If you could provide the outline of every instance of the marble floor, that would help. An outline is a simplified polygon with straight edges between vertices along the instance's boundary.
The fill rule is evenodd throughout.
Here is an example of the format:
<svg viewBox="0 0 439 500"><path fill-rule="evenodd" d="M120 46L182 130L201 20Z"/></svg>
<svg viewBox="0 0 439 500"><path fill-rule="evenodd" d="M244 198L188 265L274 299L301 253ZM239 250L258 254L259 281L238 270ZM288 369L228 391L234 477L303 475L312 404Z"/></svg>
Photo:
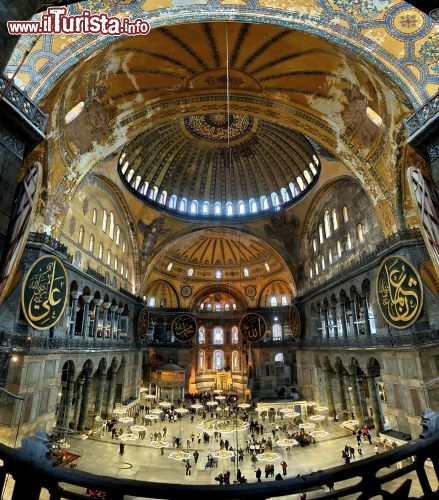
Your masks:
<svg viewBox="0 0 439 500"><path fill-rule="evenodd" d="M217 468L205 468L208 454L220 451L219 443L212 437L208 444L202 440L203 430L197 426L202 422L198 416L192 424L189 415L184 415L179 422L156 422L147 427L145 439L139 439L126 441L123 457L119 453L119 439L112 439L111 433L103 432L83 440L72 436L67 437L70 452L77 451L81 456L77 462L77 469L91 472L102 475L112 475L121 478L164 482L202 484L219 484L215 479L220 472L230 471L231 481L235 480L238 466L248 482L256 482L255 469L260 466L262 473L262 481L274 481L274 477L265 478L264 470L267 461L260 461L256 464L251 463L251 453L244 453L244 459L237 463L229 458L219 458ZM355 447L355 461L374 455L375 442L371 445L366 439L362 445L363 453L362 457L358 456L355 436L339 423L329 422L320 428L329 434L325 437L317 438L316 443L303 447L295 447L275 446L272 451L277 454L270 462L274 465L275 473L282 472L280 464L283 459L288 463L287 477L292 477L343 464L342 451L346 444ZM173 437L181 437L183 446L180 450L186 450L188 439L191 445L188 451L192 467L190 476L186 474L185 462L177 457L171 458L177 449L172 447ZM244 449L249 435L247 429L227 434L223 433L221 438L229 440L234 448L238 439L238 445ZM166 440L170 446L162 449L149 446L153 432L162 432L165 424L167 428ZM413 474L413 485L410 494L415 497L420 496L421 492L416 476ZM2 496L4 500L10 499L13 482L10 478ZM271 434L271 425L266 422L264 426L264 437L268 438ZM192 453L197 450L200 455L196 464ZM297 499L297 494L282 498ZM313 498L313 492L308 492L308 499ZM434 478L434 470L426 472ZM42 494L41 500L49 499ZM385 451L379 444L379 451ZM134 500L133 496L125 500ZM374 441L373 429L371 433ZM399 485L395 481L395 488ZM199 444L198 434L201 438Z"/></svg>

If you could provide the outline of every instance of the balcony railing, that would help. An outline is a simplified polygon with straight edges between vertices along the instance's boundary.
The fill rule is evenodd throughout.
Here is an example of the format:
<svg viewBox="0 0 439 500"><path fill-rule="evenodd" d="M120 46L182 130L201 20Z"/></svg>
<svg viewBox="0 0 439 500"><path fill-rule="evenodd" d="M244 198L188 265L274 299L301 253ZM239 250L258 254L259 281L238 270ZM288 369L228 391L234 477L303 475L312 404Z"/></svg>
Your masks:
<svg viewBox="0 0 439 500"><path fill-rule="evenodd" d="M341 337L333 337L329 338L313 337L304 339L301 344L302 347L311 348L338 349L354 348L404 347L423 346L431 344L437 344L439 337L439 330L427 330L429 331L413 332L406 334L387 335L383 336L371 335L364 335Z"/></svg>
<svg viewBox="0 0 439 500"><path fill-rule="evenodd" d="M416 134L419 130L423 129L426 124L436 116L439 112L439 91L438 93L418 109L417 109L413 115L404 122L408 133L410 137Z"/></svg>

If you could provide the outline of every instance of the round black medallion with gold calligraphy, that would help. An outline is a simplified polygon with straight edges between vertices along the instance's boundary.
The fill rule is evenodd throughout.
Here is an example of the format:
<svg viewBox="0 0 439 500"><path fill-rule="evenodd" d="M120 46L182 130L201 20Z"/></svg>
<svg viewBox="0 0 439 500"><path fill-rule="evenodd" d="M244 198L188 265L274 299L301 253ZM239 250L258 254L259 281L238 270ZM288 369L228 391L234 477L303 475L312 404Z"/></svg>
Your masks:
<svg viewBox="0 0 439 500"><path fill-rule="evenodd" d="M67 273L61 260L49 254L38 259L30 268L24 280L21 297L21 304L24 315L28 323L34 328L38 330L43 330L48 329L58 323L62 316L67 303L68 287Z"/></svg>
<svg viewBox="0 0 439 500"><path fill-rule="evenodd" d="M291 330L292 336L295 338L299 338L301 333L301 323L300 314L297 308L294 304L291 304L290 309L289 319Z"/></svg>
<svg viewBox="0 0 439 500"><path fill-rule="evenodd" d="M386 321L393 327L399 329L407 328L415 322L421 312L423 304L423 289L421 279L415 268L407 261L404 258L397 256L386 257L379 268L376 287L377 300L382 314Z"/></svg>
<svg viewBox="0 0 439 500"><path fill-rule="evenodd" d="M176 339L184 342L192 340L195 335L197 331L197 323L195 319L191 315L187 314L182 314L177 316L172 323L171 328L172 333Z"/></svg>
<svg viewBox="0 0 439 500"><path fill-rule="evenodd" d="M264 337L267 331L267 325L265 319L260 314L252 313L248 313L241 318L239 329L244 340L251 342L255 342L258 341Z"/></svg>
<svg viewBox="0 0 439 500"><path fill-rule="evenodd" d="M139 313L137 324L137 335L140 340L145 340L147 337L149 325L149 314L148 309L144 306Z"/></svg>

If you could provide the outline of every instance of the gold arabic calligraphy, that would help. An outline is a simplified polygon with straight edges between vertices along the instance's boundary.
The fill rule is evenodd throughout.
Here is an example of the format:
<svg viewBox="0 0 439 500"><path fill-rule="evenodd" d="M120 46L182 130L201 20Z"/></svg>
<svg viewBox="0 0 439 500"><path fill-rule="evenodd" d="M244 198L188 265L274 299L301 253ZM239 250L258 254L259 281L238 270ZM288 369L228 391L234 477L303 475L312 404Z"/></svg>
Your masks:
<svg viewBox="0 0 439 500"><path fill-rule="evenodd" d="M176 318L172 324L172 333L178 340L183 341L187 341L191 340L194 336L196 332L197 326L195 320L191 316L187 315L181 315Z"/></svg>
<svg viewBox="0 0 439 500"><path fill-rule="evenodd" d="M393 326L397 328L406 328L415 322L419 314L422 307L422 287L420 279L416 272L409 263L399 258L392 257L388 259L383 263L378 276L377 291L380 306L383 314L388 322Z"/></svg>
<svg viewBox="0 0 439 500"><path fill-rule="evenodd" d="M22 304L23 310L27 319L32 326L37 329L42 329L49 328L57 322L63 313L66 301L67 292L66 288L67 277L61 262L53 256L48 257L46 256L38 260L31 268L24 284L22 299Z"/></svg>
<svg viewBox="0 0 439 500"><path fill-rule="evenodd" d="M266 325L265 321L263 317L257 314L247 314L242 318L240 326L241 333L244 339L248 341L257 341L261 339L265 334L266 330Z"/></svg>

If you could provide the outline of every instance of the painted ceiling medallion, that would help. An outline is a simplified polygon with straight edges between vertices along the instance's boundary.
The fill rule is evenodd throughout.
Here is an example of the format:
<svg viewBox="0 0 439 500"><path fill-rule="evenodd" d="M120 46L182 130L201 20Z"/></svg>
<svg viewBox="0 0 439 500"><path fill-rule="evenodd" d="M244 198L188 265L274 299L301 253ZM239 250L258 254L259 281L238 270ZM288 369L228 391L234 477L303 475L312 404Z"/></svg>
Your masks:
<svg viewBox="0 0 439 500"><path fill-rule="evenodd" d="M185 118L184 122L187 129L191 134L197 138L212 142L221 142L226 143L231 140L239 139L251 132L253 125L253 118L247 115L219 113L214 114L196 115L189 116Z"/></svg>

